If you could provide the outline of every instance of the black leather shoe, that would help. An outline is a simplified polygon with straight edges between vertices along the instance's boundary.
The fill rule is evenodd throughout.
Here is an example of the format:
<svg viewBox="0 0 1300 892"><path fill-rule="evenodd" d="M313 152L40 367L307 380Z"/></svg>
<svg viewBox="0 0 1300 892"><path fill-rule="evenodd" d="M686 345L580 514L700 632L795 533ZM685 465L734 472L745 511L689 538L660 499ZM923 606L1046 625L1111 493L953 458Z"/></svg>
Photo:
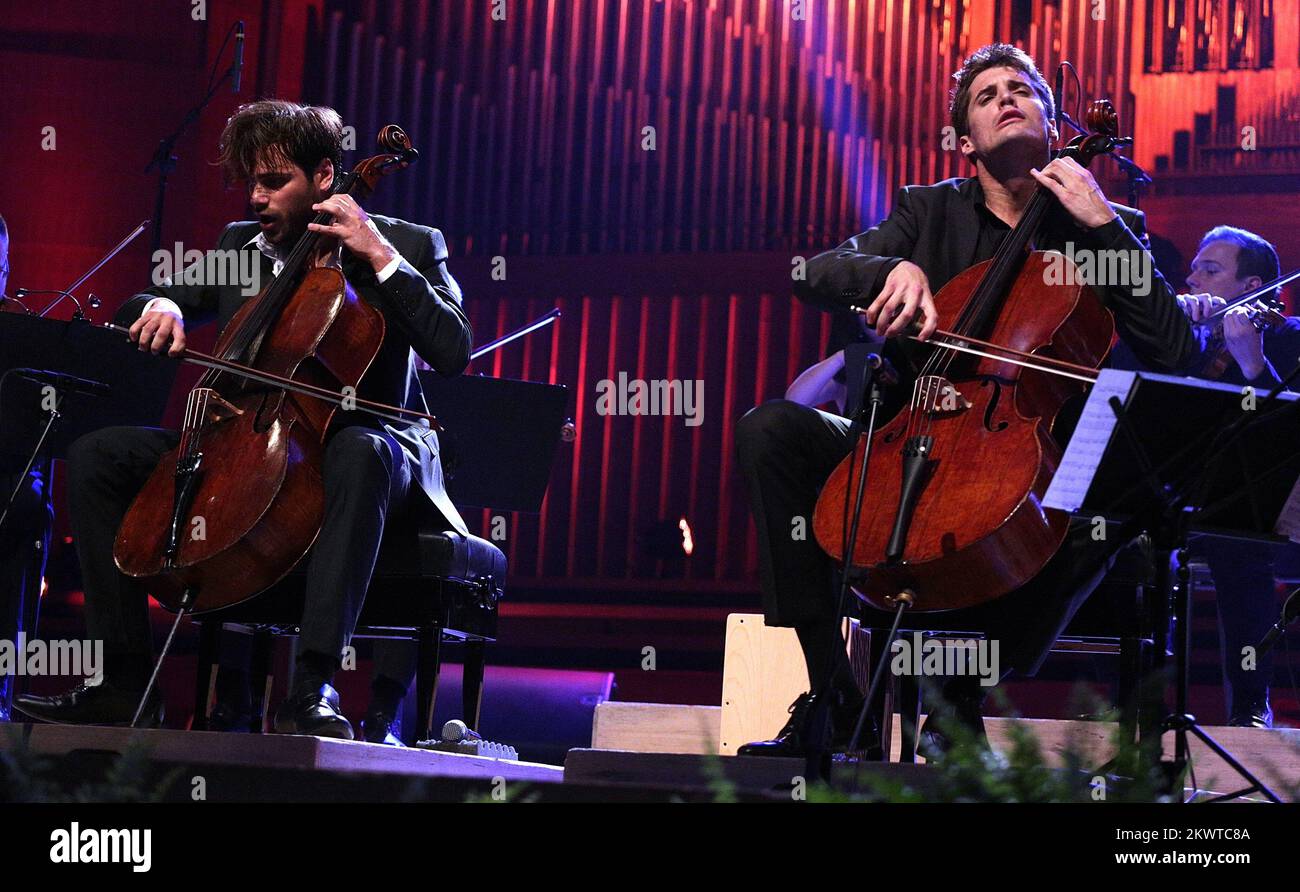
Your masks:
<svg viewBox="0 0 1300 892"><path fill-rule="evenodd" d="M749 743L738 748L737 754L742 756L805 757L808 751L808 727L816 701L816 694L806 693L800 695L789 708L790 719L772 740ZM850 701L838 696L831 708L831 750L842 750L849 745L861 706L861 700ZM859 745L869 758L878 759L882 757L878 731L871 720L864 729L863 738Z"/></svg>
<svg viewBox="0 0 1300 892"><path fill-rule="evenodd" d="M1243 709L1235 710L1227 723L1231 726L1242 727L1273 728L1273 713L1266 700L1263 704L1251 704Z"/></svg>
<svg viewBox="0 0 1300 892"><path fill-rule="evenodd" d="M806 752L805 730L815 698L813 694L807 692L799 695L789 708L790 718L774 738L766 741L753 742L740 746L736 753L741 756L802 757Z"/></svg>
<svg viewBox="0 0 1300 892"><path fill-rule="evenodd" d="M323 684L318 688L308 688L296 690L277 709L274 719L275 733L309 735L350 740L354 739L353 728L339 710L339 694L330 684Z"/></svg>
<svg viewBox="0 0 1300 892"><path fill-rule="evenodd" d="M400 747L404 746L401 736L401 715L391 715L372 707L367 713L362 723L362 739L368 742Z"/></svg>
<svg viewBox="0 0 1300 892"><path fill-rule="evenodd" d="M218 672L215 689L215 701L207 720L206 730L233 733L249 733L256 730L260 733L261 727L253 729L252 704L252 695L249 676L246 671L223 666Z"/></svg>
<svg viewBox="0 0 1300 892"><path fill-rule="evenodd" d="M39 721L58 724L129 725L135 713L142 691L133 691L120 688L105 680L98 682L88 680L62 694L49 697L30 695L16 697L13 706L15 711ZM152 692L137 727L150 728L161 726L164 714L163 699L156 687Z"/></svg>

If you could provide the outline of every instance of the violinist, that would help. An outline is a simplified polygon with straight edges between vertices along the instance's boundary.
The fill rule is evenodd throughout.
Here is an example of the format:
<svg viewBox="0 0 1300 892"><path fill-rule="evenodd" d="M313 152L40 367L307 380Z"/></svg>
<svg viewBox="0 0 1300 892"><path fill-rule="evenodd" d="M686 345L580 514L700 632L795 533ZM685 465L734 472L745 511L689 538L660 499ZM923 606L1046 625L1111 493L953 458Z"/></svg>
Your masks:
<svg viewBox="0 0 1300 892"><path fill-rule="evenodd" d="M446 268L447 248L439 230L367 213L350 195L329 193L342 163L343 122L333 109L267 99L242 107L229 119L220 139L220 161L228 178L245 184L254 221L228 223L217 242L219 250L245 253L267 282L282 270L288 253L308 228L325 236L316 264L338 268L359 297L381 311L387 325L381 350L357 388L357 397L424 410L413 353L447 377L459 374L470 360L471 334L458 285ZM330 430L323 458L324 521L307 564L306 596L294 685L274 716L275 731L351 739L354 731L342 713L332 681L354 630L377 554L386 518L396 511L418 508L434 512L451 530L467 531L444 491L436 435L424 424L381 423L361 412L338 412ZM145 590L115 567L114 538L131 502L163 454L179 442L175 431L119 427L100 430L76 441L68 451L69 509L84 581L88 634L104 642L105 672L101 683L86 682L57 697L20 697L14 705L28 715L46 721L109 724L129 722L151 674L151 644ZM131 299L118 315L142 350L178 355L185 346L187 328L215 317L223 330L248 296L247 282L201 282L158 285ZM156 689L141 721L160 722L161 702ZM310 222L320 211L333 215L329 223Z"/></svg>
<svg viewBox="0 0 1300 892"><path fill-rule="evenodd" d="M1254 646L1268 630L1277 612L1274 570L1275 546L1202 536L1193 540L1192 551L1207 561L1215 587L1229 721L1232 726L1272 727L1272 715L1268 694L1273 665L1271 651L1244 661L1243 648ZM1221 310L1229 302L1280 277L1280 263L1274 246L1255 233L1228 226L1218 226L1207 232L1200 242L1186 283L1190 293L1177 298L1192 321L1201 322ZM1241 306L1228 311L1222 318L1222 339L1229 361L1217 380L1264 390L1275 389L1300 360L1300 319L1288 316L1280 325L1255 325L1262 314L1255 307ZM1281 295L1276 291L1268 297L1275 300Z"/></svg>
<svg viewBox="0 0 1300 892"><path fill-rule="evenodd" d="M1206 233L1199 244L1186 284L1192 293L1178 295L1179 304L1193 322L1202 322L1219 313L1226 304L1280 277L1280 263L1274 246L1255 233L1229 226L1218 226ZM1229 383L1271 389L1281 384L1282 377L1293 369L1300 360L1300 319L1291 316L1277 326L1264 324L1258 308L1247 305L1230 309L1222 319L1222 339L1230 360L1220 375L1204 374ZM1280 297L1280 287L1266 297L1275 301ZM1204 336L1207 340L1212 332L1207 327Z"/></svg>
<svg viewBox="0 0 1300 892"><path fill-rule="evenodd" d="M1039 250L1114 251L1127 258L1130 272L1145 267L1146 280L1093 285L1115 318L1119 334L1147 364L1173 372L1190 362L1198 350L1189 322L1146 251L1143 214L1108 201L1087 169L1071 159L1051 158L1050 145L1057 137L1052 93L1030 56L1011 45L995 44L978 49L956 74L949 112L962 154L974 168L974 176L901 189L889 216L875 227L808 261L806 280L795 283L796 296L824 309L864 306L866 321L886 340L884 353L901 380L886 396L885 412L899 409L929 348L902 336L917 329L923 341L940 326L931 294L971 265L989 259L1017 223L1037 188L1049 190L1058 201L1035 240ZM791 718L772 740L742 746L742 755L804 755L807 749L807 721L818 691L829 690L832 747L847 744L861 699L836 631L834 565L812 537L791 536L798 517L810 524L820 487L851 448L848 419L789 400L772 400L747 413L738 423L737 449L758 529L761 583L766 624L796 629L812 687L791 706ZM1000 641L1000 670L1035 673L1055 639L1132 535L1111 534L1105 541L1093 541L1085 524L1074 524L1061 548L1030 584L978 609L979 630ZM981 704L989 688L967 675L943 683L945 705L931 710L963 723L982 739ZM922 731L920 744L926 756L938 758L952 745L931 721ZM864 511L873 511L869 486ZM1069 434L1058 424L1056 437Z"/></svg>

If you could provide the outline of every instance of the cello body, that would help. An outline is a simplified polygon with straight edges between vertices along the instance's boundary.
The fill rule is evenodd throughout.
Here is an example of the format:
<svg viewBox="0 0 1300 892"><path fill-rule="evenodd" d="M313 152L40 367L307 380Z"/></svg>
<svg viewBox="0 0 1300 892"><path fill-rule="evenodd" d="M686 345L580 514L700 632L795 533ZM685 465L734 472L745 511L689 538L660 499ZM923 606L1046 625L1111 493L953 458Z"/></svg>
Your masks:
<svg viewBox="0 0 1300 892"><path fill-rule="evenodd" d="M958 354L934 382L921 381L917 389L929 401L906 408L874 435L860 525L849 563L855 589L868 603L888 610L895 595L909 589L916 610L939 611L971 606L1000 597L1032 579L1060 547L1069 525L1065 513L1044 508L1040 502L1061 457L1051 431L1063 402L1083 391L1082 383L994 359ZM979 336L1016 350L1097 368L1108 353L1114 333L1114 319L1088 285L1045 285L1048 263L1070 261L1031 251L1008 289L993 327ZM859 442L855 454L845 458L828 479L815 508L813 527L818 544L836 560L844 564L848 512L858 481L849 479L849 467L860 470L866 443ZM922 414L934 444L909 527L901 560L885 560L899 505L908 432ZM942 327L960 317L993 261L985 261L958 274L933 297Z"/></svg>
<svg viewBox="0 0 1300 892"><path fill-rule="evenodd" d="M114 559L122 573L143 579L150 593L165 606L176 610L187 588L197 591L194 614L244 601L281 579L306 554L319 532L323 516L324 497L321 468L325 436L337 406L229 376L217 377L216 399L191 399L190 412L203 411L207 417L199 420L203 463L195 483L175 558L167 558L168 534L173 522L177 490L174 474L184 444L164 455L127 512L115 542ZM358 297L336 268L309 269L263 339L253 367L299 381L338 390L357 386L381 347L385 326L381 312ZM237 311L217 344L219 354L266 293L266 289Z"/></svg>
<svg viewBox="0 0 1300 892"><path fill-rule="evenodd" d="M313 265L322 251L320 235L308 228L291 250L278 277L240 307L221 334L214 353L225 365L214 365L190 393L178 446L163 456L123 518L114 545L114 559L121 572L143 580L150 593L168 609L199 614L247 600L281 579L304 557L320 533L325 502L322 469L325 440L339 404L301 395L312 387L341 396L344 408L382 347L386 324L381 311L356 295L338 269ZM370 157L335 181L334 194L370 195L379 178L409 165L419 156L402 128L389 124L379 132L378 145L388 153ZM322 225L332 218L323 212L313 221Z"/></svg>

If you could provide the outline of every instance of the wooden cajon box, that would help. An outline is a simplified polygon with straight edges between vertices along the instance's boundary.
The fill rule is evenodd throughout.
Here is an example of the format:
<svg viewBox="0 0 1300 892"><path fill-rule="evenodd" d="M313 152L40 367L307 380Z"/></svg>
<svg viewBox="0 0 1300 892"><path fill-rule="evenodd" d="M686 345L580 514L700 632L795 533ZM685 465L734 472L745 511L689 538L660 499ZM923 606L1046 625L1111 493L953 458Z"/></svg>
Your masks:
<svg viewBox="0 0 1300 892"><path fill-rule="evenodd" d="M788 720L790 704L810 686L797 636L792 628L765 627L762 614L730 614L727 620L726 630L719 753L734 756L738 748L748 742L772 739ZM870 631L860 628L856 620L847 620L849 660L860 689L865 693L868 687Z"/></svg>

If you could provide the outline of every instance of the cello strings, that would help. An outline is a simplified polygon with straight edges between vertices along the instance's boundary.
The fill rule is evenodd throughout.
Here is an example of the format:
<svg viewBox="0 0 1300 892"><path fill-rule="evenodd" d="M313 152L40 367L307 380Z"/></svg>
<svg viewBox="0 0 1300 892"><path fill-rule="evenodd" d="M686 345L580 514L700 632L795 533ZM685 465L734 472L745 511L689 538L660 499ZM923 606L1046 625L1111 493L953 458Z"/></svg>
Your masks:
<svg viewBox="0 0 1300 892"><path fill-rule="evenodd" d="M1012 264L1024 257L1023 248L1039 225L1046 203L1041 187L1034 194L1020 222L999 245L988 269L960 314L953 328L955 335L968 334L988 320L996 308L993 293L995 285L1001 291L1005 290L1004 281L1011 271ZM932 352L923 365L914 390L907 430L909 435L932 436L944 381L961 351L941 343L932 345Z"/></svg>
<svg viewBox="0 0 1300 892"><path fill-rule="evenodd" d="M1046 190L1039 187L1032 197L1020 222L1001 242L990 265L977 290L977 297L969 302L960 317L954 333L979 336L983 327L1002 302L995 300L993 290L1004 291L1013 266L1023 263L1025 247L1038 227L1047 207ZM947 352L940 364L943 372L947 373L957 356L951 352Z"/></svg>
<svg viewBox="0 0 1300 892"><path fill-rule="evenodd" d="M285 261L280 274L262 296L222 357L229 361L236 361L266 329L281 310L291 290L288 283L297 278L297 274L305 260L320 242L320 234L308 228L295 244ZM350 192L357 181L355 174L350 172L341 176L331 191L331 195ZM311 222L322 224L331 220L331 215L322 211ZM219 373L209 373L215 378Z"/></svg>
<svg viewBox="0 0 1300 892"><path fill-rule="evenodd" d="M963 309L953 329L955 334L980 334L976 330L985 325L998 306L993 294L994 286L1000 286L997 291L1005 291L1006 279L1010 274L1012 265L1022 263L1025 255L1024 249L1036 231L1048 207L1046 190L1039 187L1032 197L1020 222L1000 243L985 274L971 299ZM927 362L926 367L947 375L957 357L954 351L937 349L931 356L932 362Z"/></svg>
<svg viewBox="0 0 1300 892"><path fill-rule="evenodd" d="M178 447L178 455L183 456L188 455L188 450L189 436L192 418L194 399L194 391L191 390L187 397L183 423L181 429L181 435Z"/></svg>

